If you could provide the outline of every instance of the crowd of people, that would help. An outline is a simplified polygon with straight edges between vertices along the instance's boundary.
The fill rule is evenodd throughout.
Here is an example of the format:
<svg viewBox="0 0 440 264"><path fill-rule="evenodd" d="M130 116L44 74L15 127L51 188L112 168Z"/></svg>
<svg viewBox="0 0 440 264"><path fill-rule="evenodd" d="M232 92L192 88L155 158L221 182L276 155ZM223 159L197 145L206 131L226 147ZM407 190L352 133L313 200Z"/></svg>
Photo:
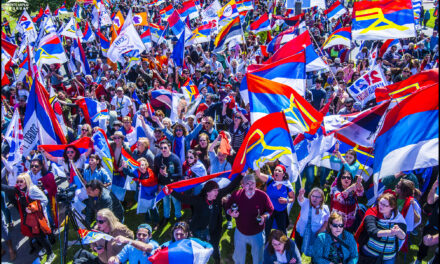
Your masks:
<svg viewBox="0 0 440 264"><path fill-rule="evenodd" d="M367 180L358 173L360 164L353 149L341 154L338 142L329 162L340 165L340 171L308 164L297 182L289 182L288 169L278 161L266 163L262 168L244 172L231 181L224 178L215 178L185 192L171 192L155 208L154 201L160 190L168 184L231 170L236 156L251 125L249 107L244 102L239 88L249 65L262 63L273 55L264 56L259 50L268 37L266 32L255 34L246 30L245 42L215 53L210 42L184 47L184 67L178 67L172 59L173 41L157 43L141 54L137 64L126 70L130 57L118 65L109 62L103 54L98 40L82 44L92 72L88 76L80 71L72 72L69 63L44 65L41 70L45 88L53 88L62 107L67 144L62 157L57 157L39 147L17 164L8 164L9 145L3 137L13 113L16 109L23 123L30 87L26 81L14 81L12 72L6 72L12 84L2 87L2 104L7 111L2 121L2 236L6 242L10 260L16 259L17 253L9 231L13 226L10 210L18 210L21 234L29 238L32 253L38 251L40 256L47 255L46 264L54 260L53 248L61 221L58 211L62 205L55 202L58 187L71 183L72 163L81 175L84 189L76 191L75 202L83 205L84 226L113 236L111 241L102 239L75 253L74 263L149 263L148 258L158 250L183 239L194 240L205 248L212 248L214 263L228 263L229 256L225 256L220 248L220 242L225 230L235 229L231 241L233 263L248 263L247 246L251 247L252 263L302 263L304 255L311 258L312 263L396 263L397 258L404 255L406 263L426 261L430 247L436 249L432 263L438 262L438 166L411 171L404 171L381 178L385 190L371 207L367 207L365 193L373 179ZM307 72L305 99L318 111L330 101L329 115L355 113L376 105L374 100L363 106L346 91L356 80L371 69L370 52L382 45L382 41L353 42L352 46L358 53L345 53L342 45L322 50L322 45L338 24L350 25L352 8L339 19L329 21L321 9L306 9L304 19L315 48L330 68L326 70ZM425 70L438 68L438 16L432 34L423 33L430 15L427 10L422 13L416 38L402 39L374 61L383 71L387 85L404 80ZM190 78L197 87L202 101L194 113L189 112L192 105L182 98L175 109L152 104L152 91L164 89L174 93L182 93L181 88ZM146 11L151 22L166 26L158 11L172 2L177 7L180 1L165 1L160 5L146 5L143 1L129 0L112 4L114 13L120 10L125 17L131 8L134 13ZM105 132L113 157L113 176L104 167L104 158L94 149L93 140L85 151L81 151L74 143L83 138L90 138L101 129ZM94 99L110 112L104 125L93 127L77 103L81 98ZM279 16L285 15L284 1L276 1L276 9L270 6L274 1L254 1L254 8L247 15L251 22L270 11ZM126 226L130 220L125 212L135 206L141 223L135 233ZM168 224L173 225L171 241L155 241L151 238ZM23 39L19 32L12 36L8 20L3 19L2 30L19 45ZM421 237L416 260L406 257L415 237ZM83 19L78 25L84 30L86 20L91 25L92 4L83 10ZM63 43L67 57L71 58L72 39L64 38ZM134 170L123 157L126 153L140 164ZM276 24L272 31L273 37L283 31L285 26ZM134 188L113 188L120 179ZM202 18L190 20L190 26L194 28L202 24ZM100 30L111 39L109 27ZM57 26L69 22L53 18ZM214 1L206 0L200 3L205 8ZM15 166L23 166L23 173L17 173ZM340 1L349 7L353 6L351 1ZM137 129L142 129L145 136L138 136ZM56 167L67 177L60 177ZM292 211L300 213L294 220ZM178 118L170 118L175 110ZM330 0L325 2L329 7L334 1Z"/></svg>

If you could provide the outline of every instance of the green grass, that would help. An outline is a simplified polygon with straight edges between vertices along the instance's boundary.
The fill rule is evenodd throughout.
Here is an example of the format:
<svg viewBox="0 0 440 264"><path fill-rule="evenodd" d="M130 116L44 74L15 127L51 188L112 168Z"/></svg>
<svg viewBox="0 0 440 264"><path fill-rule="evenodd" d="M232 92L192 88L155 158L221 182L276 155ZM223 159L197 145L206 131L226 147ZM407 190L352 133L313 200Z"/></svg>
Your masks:
<svg viewBox="0 0 440 264"><path fill-rule="evenodd" d="M223 234L220 241L220 250L222 263L233 263L232 256L234 250L233 243L233 237L235 229L235 222L233 221L233 230L227 230L226 227L227 222L225 218L222 224L223 230ZM411 263L416 257L418 250L418 244L421 239L421 231L426 219L424 221L418 228L418 235L416 236L411 235L410 238L411 245L409 251L406 256L402 253L399 253L396 263ZM136 214L136 205L125 212L125 223L131 230L135 231L138 225L144 222L145 214L139 215ZM161 244L171 239L171 228L174 224L176 220L172 220L161 228L153 232L153 239ZM293 206L289 216L290 222L288 230L288 234L290 234L292 230L294 222L297 218L300 209L297 202ZM68 248L67 257L67 264L71 264L74 256L75 252L79 250L81 246L73 246ZM58 256L53 263L60 263L60 259L59 238L54 246L54 253ZM73 241L78 238L77 234L70 227L69 234L69 241ZM183 209L183 218L188 221L191 217L190 209ZM306 264L311 262L311 258L302 255L302 262ZM252 263L251 261L252 257L249 249L247 252L246 263ZM424 260L429 260L433 255L433 250L430 250L428 257ZM160 215L162 215L162 207L160 204L159 207ZM329 205L328 193L327 195L327 204ZM319 180L317 179L314 184L317 185ZM212 259L207 263L212 264L213 260ZM171 219L172 219L174 210L172 210ZM60 236L63 237L63 231ZM86 245L86 249L90 248Z"/></svg>

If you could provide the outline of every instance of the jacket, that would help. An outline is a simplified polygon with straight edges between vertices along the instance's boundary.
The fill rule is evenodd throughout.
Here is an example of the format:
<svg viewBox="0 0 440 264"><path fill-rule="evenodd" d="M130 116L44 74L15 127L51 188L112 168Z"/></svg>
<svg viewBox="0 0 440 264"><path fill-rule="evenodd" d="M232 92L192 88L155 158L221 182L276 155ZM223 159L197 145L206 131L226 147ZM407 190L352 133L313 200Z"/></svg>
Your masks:
<svg viewBox="0 0 440 264"><path fill-rule="evenodd" d="M296 260L295 264L301 264L301 254L298 249L295 243L292 239L289 239L288 243L290 244L290 249L286 251L286 258L288 262L293 258L297 259ZM277 262L277 258L275 253L272 254L269 250L267 244L264 250L264 255L263 264L271 264L275 263L276 260Z"/></svg>
<svg viewBox="0 0 440 264"><path fill-rule="evenodd" d="M94 243L91 244L92 249L95 247L99 247L99 246L104 248L104 252L102 254L98 254L98 257L100 261L104 263L108 263L109 258L113 256L115 256L124 248L125 244L118 245L114 240L110 241L109 241L102 239ZM134 233L126 226L120 223L108 234L114 237L116 237L120 235L125 237L128 238L133 239L134 237Z"/></svg>
<svg viewBox="0 0 440 264"><path fill-rule="evenodd" d="M327 264L331 262L328 258L333 240L329 232L319 233L314 243L313 248L312 263L321 264ZM343 264L356 264L358 260L358 254L357 245L353 235L350 233L344 230L342 234L338 238L342 241L341 245L343 256Z"/></svg>

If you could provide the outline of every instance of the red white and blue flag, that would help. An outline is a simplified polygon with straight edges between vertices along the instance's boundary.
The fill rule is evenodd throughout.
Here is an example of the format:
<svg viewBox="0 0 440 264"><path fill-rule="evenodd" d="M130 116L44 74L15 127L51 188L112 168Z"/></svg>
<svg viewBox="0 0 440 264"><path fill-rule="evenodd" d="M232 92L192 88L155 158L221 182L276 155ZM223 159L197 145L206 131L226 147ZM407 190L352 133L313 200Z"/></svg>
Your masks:
<svg viewBox="0 0 440 264"><path fill-rule="evenodd" d="M347 12L347 9L337 0L329 7L329 8L324 11L324 14L326 14L329 21L330 20L334 19L336 20Z"/></svg>
<svg viewBox="0 0 440 264"><path fill-rule="evenodd" d="M248 86L251 120L252 123L269 114L283 111L286 115L287 122L291 133L295 134L307 132L313 135L319 127L323 119L323 114L314 109L301 95L292 88L284 84L279 83L251 74L247 74L247 82Z"/></svg>
<svg viewBox="0 0 440 264"><path fill-rule="evenodd" d="M23 151L22 147L23 137L23 131L19 114L18 108L16 108L12 117L9 124L5 134L5 139L8 143L9 147L10 147L8 157L7 155L7 160L10 165L14 165L22 160L22 155Z"/></svg>
<svg viewBox="0 0 440 264"><path fill-rule="evenodd" d="M87 152L87 150L91 147L92 143L91 139L88 137L83 137L69 144L51 145L39 145L38 148L41 149L46 150L44 151L55 157L63 157L64 152L67 146L74 146L79 150L80 154Z"/></svg>
<svg viewBox="0 0 440 264"><path fill-rule="evenodd" d="M309 32L307 30L301 34L288 42L274 53L270 58L263 63L268 64L282 59L297 53L304 49L305 49L306 72L324 69L328 69L328 65L318 56L313 47ZM248 70L252 70L253 65L248 66Z"/></svg>
<svg viewBox="0 0 440 264"><path fill-rule="evenodd" d="M438 165L439 118L439 87L437 83L418 91L409 96L391 109L386 116L375 142L375 154L374 171L379 174L379 178L399 172L435 166Z"/></svg>
<svg viewBox="0 0 440 264"><path fill-rule="evenodd" d="M350 48L351 46L351 27L345 27L337 30L330 34L326 41L324 43L322 47L322 49L324 49L332 47L338 45L342 45Z"/></svg>
<svg viewBox="0 0 440 264"><path fill-rule="evenodd" d="M258 76L280 83L285 84L296 90L301 96L304 96L306 88L305 85L306 76L305 67L305 54L304 50L301 52L270 64L254 65L255 70L249 70L247 74L252 74ZM245 78L244 78L241 84L240 89L244 101L248 102L247 88L247 82ZM255 66L260 66L258 68Z"/></svg>
<svg viewBox="0 0 440 264"><path fill-rule="evenodd" d="M405 38L416 37L415 22L413 9L411 0L382 0L380 1L363 1L355 2L353 7L352 22L352 33L353 39L366 40L378 40L394 38Z"/></svg>
<svg viewBox="0 0 440 264"><path fill-rule="evenodd" d="M271 25L269 17L267 13L264 13L261 17L256 20L251 24L250 25L250 31L254 32L255 33L266 31L270 31L271 29Z"/></svg>
<svg viewBox="0 0 440 264"><path fill-rule="evenodd" d="M375 134L378 128L380 122L389 105L389 100L388 102L363 111L361 112L343 115L332 115L324 117L324 123L326 135L335 133L344 136L356 144L368 148L372 148L374 144Z"/></svg>
<svg viewBox="0 0 440 264"><path fill-rule="evenodd" d="M151 256L147 259L153 264L171 264L175 263L184 264L206 264L209 260L210 257L213 252L212 246L208 243L197 239L192 238L190 239L185 239L170 243L167 247L164 247L157 251Z"/></svg>
<svg viewBox="0 0 440 264"><path fill-rule="evenodd" d="M86 22L85 27L83 35L82 42L86 42L85 43L94 41L95 39L95 35L94 35L92 30L87 21Z"/></svg>
<svg viewBox="0 0 440 264"><path fill-rule="evenodd" d="M32 150L36 149L38 144L47 144L51 145L60 144L68 144L62 129L48 100L49 94L37 78L33 80L26 107L23 125L23 155L28 156Z"/></svg>
<svg viewBox="0 0 440 264"><path fill-rule="evenodd" d="M198 17L198 11L197 9L194 1L189 0L182 3L182 8L177 10L179 13L181 17L185 18L189 17L190 20L195 18Z"/></svg>
<svg viewBox="0 0 440 264"><path fill-rule="evenodd" d="M79 107L83 111L86 122L92 126L92 127L99 126L99 120L101 119L105 119L109 118L109 116L108 109L106 108L99 102L89 98L81 98L75 102Z"/></svg>

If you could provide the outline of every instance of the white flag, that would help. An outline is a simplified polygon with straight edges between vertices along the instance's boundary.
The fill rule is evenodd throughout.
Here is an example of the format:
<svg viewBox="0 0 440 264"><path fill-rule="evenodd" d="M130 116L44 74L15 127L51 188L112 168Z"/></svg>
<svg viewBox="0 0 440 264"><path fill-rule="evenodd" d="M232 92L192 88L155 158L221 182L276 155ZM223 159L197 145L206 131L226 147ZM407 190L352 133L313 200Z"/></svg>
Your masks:
<svg viewBox="0 0 440 264"><path fill-rule="evenodd" d="M121 31L120 35L116 38L110 47L107 53L108 58L113 62L118 61L122 54L132 50L138 50L140 54L146 49L139 35L135 29L133 24L131 24L123 31Z"/></svg>

